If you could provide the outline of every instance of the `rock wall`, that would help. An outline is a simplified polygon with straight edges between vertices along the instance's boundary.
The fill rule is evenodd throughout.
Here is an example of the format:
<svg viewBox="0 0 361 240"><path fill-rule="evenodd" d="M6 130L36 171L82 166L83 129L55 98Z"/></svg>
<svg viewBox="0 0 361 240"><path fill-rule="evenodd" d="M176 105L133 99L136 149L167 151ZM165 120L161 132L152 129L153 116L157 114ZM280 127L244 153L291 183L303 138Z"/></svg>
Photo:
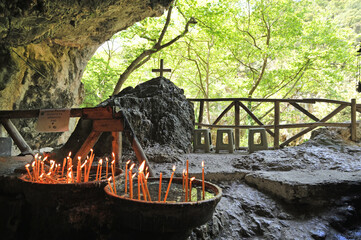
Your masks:
<svg viewBox="0 0 361 240"><path fill-rule="evenodd" d="M115 33L120 31L147 17L160 16L170 3L170 0L149 0L145 1L137 0L97 0L75 1L51 0L7 0L0 3L0 99L0 110L7 110L43 108L68 108L77 106L81 103L83 96L83 90L80 80L87 63L98 47ZM40 135L35 133L33 127L33 121L17 121L17 126L26 139L33 148L46 145L60 144L63 139L57 134ZM59 139L55 141L50 140L55 137Z"/></svg>

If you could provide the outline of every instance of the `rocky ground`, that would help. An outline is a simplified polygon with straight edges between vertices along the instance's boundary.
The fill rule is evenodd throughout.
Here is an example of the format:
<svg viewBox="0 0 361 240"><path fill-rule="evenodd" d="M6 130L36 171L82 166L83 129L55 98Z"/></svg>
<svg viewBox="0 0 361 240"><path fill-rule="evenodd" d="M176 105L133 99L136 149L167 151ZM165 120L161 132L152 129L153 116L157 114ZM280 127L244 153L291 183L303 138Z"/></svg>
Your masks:
<svg viewBox="0 0 361 240"><path fill-rule="evenodd" d="M260 151L250 154L244 151L237 151L233 154L223 153L219 154L211 153L207 154L201 153L181 154L165 148L155 147L146 149L147 155L153 163L156 172L165 174L169 174L173 165L177 166L176 175L181 176L186 160L189 159L191 175L200 177L201 169L201 161L205 160L206 170L206 179L219 185L223 190L223 196L217 207L212 220L207 224L194 230L190 239L216 239L220 240L235 239L361 239L361 185L361 145L344 139L347 137L347 131L339 129L319 129L312 134L312 139L301 145L277 150Z"/></svg>

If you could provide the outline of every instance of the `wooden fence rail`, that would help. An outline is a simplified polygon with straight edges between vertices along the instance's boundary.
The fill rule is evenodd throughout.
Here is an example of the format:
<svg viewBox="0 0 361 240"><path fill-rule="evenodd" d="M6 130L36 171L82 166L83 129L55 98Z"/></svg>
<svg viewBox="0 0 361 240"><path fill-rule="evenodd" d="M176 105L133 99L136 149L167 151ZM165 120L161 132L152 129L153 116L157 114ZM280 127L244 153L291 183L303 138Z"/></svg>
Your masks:
<svg viewBox="0 0 361 240"><path fill-rule="evenodd" d="M361 104L356 104L356 99L352 99L351 102L315 98L313 99L272 99L238 98L224 98L202 99L196 99L192 98L188 101L195 102L199 102L199 107L198 122L195 123L198 128L206 127L211 129L214 128L231 128L235 129L235 144L237 149L239 149L240 135L240 129L247 129L263 127L274 140L273 144L275 149L282 148L298 138L318 127L322 126L345 127L350 127L351 141L356 141L356 130L357 126L356 121L356 113L361 111ZM274 112L274 120L272 125L266 125L242 102L256 102L261 103L266 102L274 104L273 110ZM290 105L313 121L314 122L308 123L280 124L280 104L288 104ZM203 124L204 102L231 102L220 114L212 124ZM300 103L315 104L319 102L322 103L335 104L336 108L324 117L320 119L300 105ZM332 122L326 122L347 107L351 107L350 123ZM280 129L289 129L291 128L305 128L293 136L280 143ZM240 125L240 112L241 108L251 118L259 125ZM234 125L220 125L218 124L222 119L233 107L234 109Z"/></svg>

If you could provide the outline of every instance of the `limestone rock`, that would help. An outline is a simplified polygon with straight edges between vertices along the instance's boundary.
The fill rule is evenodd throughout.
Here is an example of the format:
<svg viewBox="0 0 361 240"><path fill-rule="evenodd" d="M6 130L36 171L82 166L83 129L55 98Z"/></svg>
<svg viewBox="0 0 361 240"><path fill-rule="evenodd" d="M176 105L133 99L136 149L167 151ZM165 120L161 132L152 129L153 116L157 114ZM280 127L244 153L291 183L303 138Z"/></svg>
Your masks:
<svg viewBox="0 0 361 240"><path fill-rule="evenodd" d="M83 97L83 88L80 80L87 63L100 44L107 40L114 34L147 17L160 16L170 4L171 0L129 0L121 1L117 0L87 1L44 0L40 1L32 0L21 1L17 0L5 0L0 3L0 98L7 101L0 101L0 110L32 109L37 108L68 108L79 106ZM67 134L37 134L34 129L34 120L17 121L17 127L32 148L39 148L43 146L55 146L65 142L68 136Z"/></svg>

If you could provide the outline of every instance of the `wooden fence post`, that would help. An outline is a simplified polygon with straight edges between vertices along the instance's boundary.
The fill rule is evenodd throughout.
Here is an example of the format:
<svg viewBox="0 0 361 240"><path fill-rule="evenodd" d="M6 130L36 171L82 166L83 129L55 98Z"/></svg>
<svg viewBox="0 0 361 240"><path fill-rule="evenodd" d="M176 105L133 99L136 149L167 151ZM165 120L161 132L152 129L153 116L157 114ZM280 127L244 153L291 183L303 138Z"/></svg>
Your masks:
<svg viewBox="0 0 361 240"><path fill-rule="evenodd" d="M201 124L203 119L204 104L204 100L201 100L200 103L199 114L198 119L198 123ZM203 127L199 125L198 128L199 129L200 129Z"/></svg>
<svg viewBox="0 0 361 240"><path fill-rule="evenodd" d="M275 149L279 149L280 148L279 143L279 131L280 113L280 103L279 101L275 101L274 112L274 147Z"/></svg>
<svg viewBox="0 0 361 240"><path fill-rule="evenodd" d="M235 104L234 103L235 109L235 124L236 126L240 124L240 107L239 109L240 105L238 100L234 102ZM235 130L235 148L238 149L239 149L240 135L240 130L241 129L237 128Z"/></svg>
<svg viewBox="0 0 361 240"><path fill-rule="evenodd" d="M351 139L352 141L356 141L357 138L356 133L357 128L356 117L356 99L351 99Z"/></svg>

